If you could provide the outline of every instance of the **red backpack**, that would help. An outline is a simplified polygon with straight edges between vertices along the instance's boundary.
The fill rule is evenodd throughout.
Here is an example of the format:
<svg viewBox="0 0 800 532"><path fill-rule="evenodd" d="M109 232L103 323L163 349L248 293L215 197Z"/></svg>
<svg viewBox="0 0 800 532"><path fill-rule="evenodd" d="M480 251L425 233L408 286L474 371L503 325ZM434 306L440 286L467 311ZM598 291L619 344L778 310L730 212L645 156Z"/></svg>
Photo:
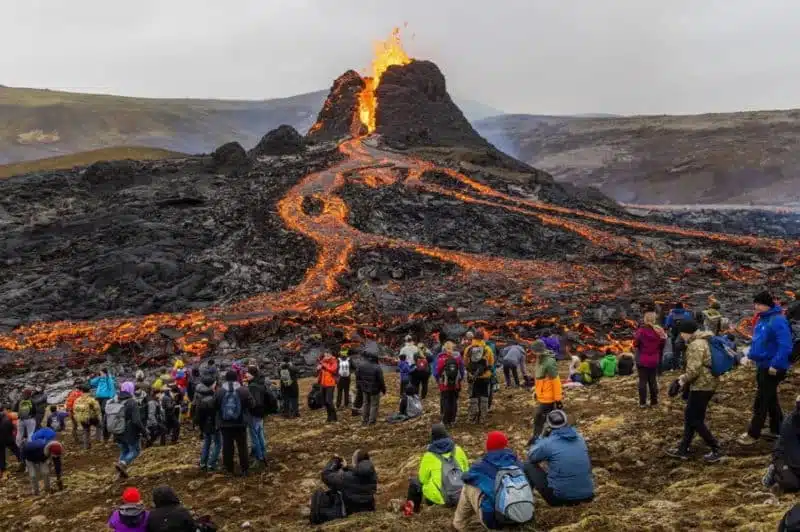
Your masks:
<svg viewBox="0 0 800 532"><path fill-rule="evenodd" d="M428 372L429 364L427 359L424 355L420 355L417 359L415 365L417 372Z"/></svg>

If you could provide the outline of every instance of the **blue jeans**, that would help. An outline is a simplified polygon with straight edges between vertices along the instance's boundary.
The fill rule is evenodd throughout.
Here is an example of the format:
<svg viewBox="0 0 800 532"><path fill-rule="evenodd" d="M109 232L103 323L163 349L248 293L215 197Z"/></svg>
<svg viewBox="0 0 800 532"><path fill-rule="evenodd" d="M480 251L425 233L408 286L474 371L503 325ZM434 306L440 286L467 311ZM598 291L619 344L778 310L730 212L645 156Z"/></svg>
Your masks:
<svg viewBox="0 0 800 532"><path fill-rule="evenodd" d="M213 433L203 435L203 442L200 460L200 466L216 470L219 459L221 448L221 433L218 431Z"/></svg>
<svg viewBox="0 0 800 532"><path fill-rule="evenodd" d="M124 442L117 442L120 449L120 454L119 461L124 463L126 465L130 465L136 458L140 453L140 445L139 441L132 444Z"/></svg>
<svg viewBox="0 0 800 532"><path fill-rule="evenodd" d="M250 432L252 447L252 452L256 459L263 460L266 458L266 440L264 430L264 422L263 418L255 418L251 420L249 430L250 428Z"/></svg>

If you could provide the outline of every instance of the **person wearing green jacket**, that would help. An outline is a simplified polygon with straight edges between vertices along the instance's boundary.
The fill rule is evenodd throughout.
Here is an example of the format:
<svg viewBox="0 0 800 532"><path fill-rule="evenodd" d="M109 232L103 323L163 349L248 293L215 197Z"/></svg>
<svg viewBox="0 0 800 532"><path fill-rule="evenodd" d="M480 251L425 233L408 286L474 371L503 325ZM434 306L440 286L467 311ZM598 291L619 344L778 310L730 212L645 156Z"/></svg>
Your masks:
<svg viewBox="0 0 800 532"><path fill-rule="evenodd" d="M415 513L420 512L423 500L430 505L446 505L454 507L460 494L460 487L464 485L461 479L461 473L466 472L470 466L467 455L462 448L454 443L443 424L437 423L432 426L431 435L431 442L421 459L417 478L412 479L409 485L407 499L412 504ZM453 472L450 476L451 480L444 480L443 473L447 475L446 469Z"/></svg>
<svg viewBox="0 0 800 532"><path fill-rule="evenodd" d="M601 359L599 363L604 377L613 377L617 375L618 367L618 360L615 354L614 354L610 349L606 351L606 355Z"/></svg>

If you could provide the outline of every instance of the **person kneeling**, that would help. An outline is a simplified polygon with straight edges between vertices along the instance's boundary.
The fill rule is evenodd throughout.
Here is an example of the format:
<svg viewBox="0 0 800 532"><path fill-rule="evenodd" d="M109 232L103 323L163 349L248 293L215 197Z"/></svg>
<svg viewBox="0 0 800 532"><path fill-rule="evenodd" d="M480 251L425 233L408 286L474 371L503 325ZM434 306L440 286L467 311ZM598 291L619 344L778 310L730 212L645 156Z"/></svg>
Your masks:
<svg viewBox="0 0 800 532"><path fill-rule="evenodd" d="M486 454L462 476L464 484L454 516L453 527L459 531L465 530L471 514L475 512L484 528L496 530L534 522L534 499L530 484L523 470L523 466L512 450L508 449L508 439L502 432L494 431L487 434L486 447Z"/></svg>
<svg viewBox="0 0 800 532"><path fill-rule="evenodd" d="M567 415L561 410L554 410L548 414L544 433L528 450L528 462L524 468L530 482L550 506L569 506L591 501L594 497L593 489L592 468L587 446L583 438L574 427L567 425ZM545 471L541 466L543 462L548 466Z"/></svg>
<svg viewBox="0 0 800 532"><path fill-rule="evenodd" d="M423 412L423 404L413 385L408 384L399 404L399 412L388 416L387 422L391 424L398 423L419 417Z"/></svg>
<svg viewBox="0 0 800 532"><path fill-rule="evenodd" d="M452 507L457 505L463 486L462 474L469 469L469 462L467 456L462 448L454 443L443 423L437 423L432 426L431 433L431 442L421 459L417 478L412 479L409 485L407 499L412 503L414 513L418 513L421 509L423 500L430 505L441 505Z"/></svg>
<svg viewBox="0 0 800 532"><path fill-rule="evenodd" d="M784 420L773 454L773 460L763 480L763 484L768 488L777 487L784 493L792 493L800 491L800 394L796 399L795 410Z"/></svg>
<svg viewBox="0 0 800 532"><path fill-rule="evenodd" d="M319 524L360 512L375 511L375 495L377 491L377 474L366 450L355 450L352 460L352 465L348 467L341 457L335 456L330 460L322 473L322 480L329 489L328 491L318 490L312 495L310 520L312 524Z"/></svg>

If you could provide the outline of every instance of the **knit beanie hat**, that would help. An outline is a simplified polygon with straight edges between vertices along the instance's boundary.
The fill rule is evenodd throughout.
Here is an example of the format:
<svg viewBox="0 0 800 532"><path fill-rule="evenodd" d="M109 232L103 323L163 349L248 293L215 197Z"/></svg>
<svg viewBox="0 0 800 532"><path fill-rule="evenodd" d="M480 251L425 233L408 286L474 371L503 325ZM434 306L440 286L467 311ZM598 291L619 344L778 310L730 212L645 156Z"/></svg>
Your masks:
<svg viewBox="0 0 800 532"><path fill-rule="evenodd" d="M486 440L486 451L488 452L500 450L507 448L508 444L508 438L503 432L499 431L493 431L488 433Z"/></svg>
<svg viewBox="0 0 800 532"><path fill-rule="evenodd" d="M60 457L63 453L63 447L61 443L57 441L51 441L46 444L44 448L44 452L45 456L53 456Z"/></svg>
<svg viewBox="0 0 800 532"><path fill-rule="evenodd" d="M759 304L770 307L774 306L774 299L772 295L767 291L762 291L754 296L753 301L754 303Z"/></svg>
<svg viewBox="0 0 800 532"><path fill-rule="evenodd" d="M122 501L127 504L137 504L141 503L141 498L140 493L138 489L134 487L127 487L123 492L122 497Z"/></svg>
<svg viewBox="0 0 800 532"><path fill-rule="evenodd" d="M441 439L449 438L449 434L444 424L440 423L432 424L431 431L431 442Z"/></svg>
<svg viewBox="0 0 800 532"><path fill-rule="evenodd" d="M694 334L699 328L697 324L694 320L687 320L680 323L678 329L680 333Z"/></svg>
<svg viewBox="0 0 800 532"><path fill-rule="evenodd" d="M121 385L121 390L122 392L126 392L132 395L134 394L135 390L135 383L130 381L127 381Z"/></svg>
<svg viewBox="0 0 800 532"><path fill-rule="evenodd" d="M557 429L566 426L567 422L567 415L563 410L557 409L550 412L547 416L546 421L546 425L553 429Z"/></svg>

